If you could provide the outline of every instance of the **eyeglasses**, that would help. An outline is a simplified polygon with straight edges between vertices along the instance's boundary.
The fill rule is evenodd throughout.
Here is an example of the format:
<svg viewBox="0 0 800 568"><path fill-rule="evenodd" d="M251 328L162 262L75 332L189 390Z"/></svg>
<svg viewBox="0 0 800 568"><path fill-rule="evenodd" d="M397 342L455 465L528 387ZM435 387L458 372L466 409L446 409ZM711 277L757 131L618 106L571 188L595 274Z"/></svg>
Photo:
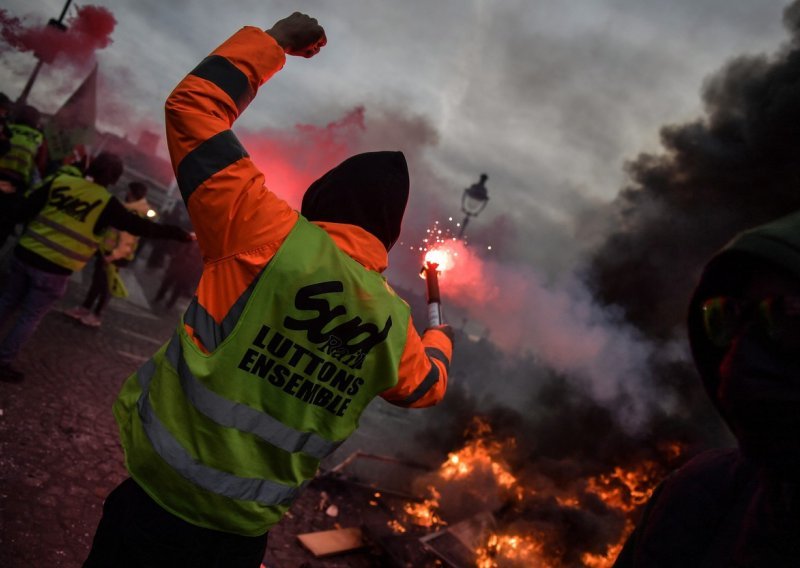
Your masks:
<svg viewBox="0 0 800 568"><path fill-rule="evenodd" d="M704 330L709 340L718 347L723 348L727 347L746 325L752 324L769 340L781 346L796 349L794 356L800 355L800 297L786 296L769 297L756 301L724 296L707 299L702 306Z"/></svg>

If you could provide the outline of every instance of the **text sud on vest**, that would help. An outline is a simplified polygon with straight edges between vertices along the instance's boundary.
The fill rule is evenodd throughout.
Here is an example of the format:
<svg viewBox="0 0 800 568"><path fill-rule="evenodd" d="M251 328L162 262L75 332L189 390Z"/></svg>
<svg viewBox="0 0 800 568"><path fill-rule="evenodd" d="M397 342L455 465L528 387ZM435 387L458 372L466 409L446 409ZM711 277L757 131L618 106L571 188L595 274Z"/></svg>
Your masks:
<svg viewBox="0 0 800 568"><path fill-rule="evenodd" d="M67 195L70 190L70 187L57 187L52 189L50 198L48 204L68 215L84 223L89 213L103 203L101 199L90 202L85 201L75 196Z"/></svg>
<svg viewBox="0 0 800 568"><path fill-rule="evenodd" d="M388 317L382 330L372 323L366 323L358 316L338 324L329 331L323 329L347 312L344 305L331 306L327 299L318 297L325 294L340 293L345 289L341 281L330 281L304 286L295 295L295 307L300 311L316 312L316 316L301 320L286 316L282 325L287 329L306 332L307 339L314 347L300 345L263 324L240 361L238 368L268 380L272 385L303 401L323 408L337 416L344 416L352 397L357 394L364 381L349 370L362 368L364 360L371 349L385 341L392 326L392 319Z"/></svg>

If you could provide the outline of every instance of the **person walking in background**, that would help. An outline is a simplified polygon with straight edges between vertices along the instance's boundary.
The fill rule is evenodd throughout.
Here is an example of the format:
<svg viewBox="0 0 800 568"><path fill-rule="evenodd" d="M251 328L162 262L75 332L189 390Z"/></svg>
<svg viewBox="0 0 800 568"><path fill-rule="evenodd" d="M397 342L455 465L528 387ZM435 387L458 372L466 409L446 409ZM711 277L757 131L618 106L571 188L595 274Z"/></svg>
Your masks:
<svg viewBox="0 0 800 568"><path fill-rule="evenodd" d="M192 297L202 274L203 266L202 252L196 242L176 243L171 247L170 258L161 283L152 303L157 304L166 299L165 307L169 309L173 308L180 297Z"/></svg>
<svg viewBox="0 0 800 568"><path fill-rule="evenodd" d="M66 311L66 315L90 327L99 327L102 323L102 314L112 296L127 297L127 292L119 276L119 269L129 265L135 257L139 237L109 226L102 236L95 259L91 285L82 304ZM146 198L147 186L140 182L130 182L123 204L125 208L143 218L147 217L151 208Z"/></svg>
<svg viewBox="0 0 800 568"><path fill-rule="evenodd" d="M81 270L93 256L106 229L110 226L133 234L188 241L193 236L179 227L155 224L130 212L106 190L122 175L123 165L119 157L110 153L101 153L90 163L85 177L61 175L29 196L23 203L20 213L23 219L31 219L13 251L9 277L0 299L0 327L4 324L18 308L19 314L0 343L0 381L21 381L25 375L12 365L22 347L35 331L43 317L66 291L69 278L74 271Z"/></svg>
<svg viewBox="0 0 800 568"><path fill-rule="evenodd" d="M205 59L175 88L166 103L167 138L174 169L206 264L197 291L170 341L126 381L114 408L130 477L107 497L85 568L105 566L259 568L269 533L317 471L319 463L355 431L364 408L377 395L401 407L428 407L444 397L452 348L452 332L447 325L429 329L420 337L414 327L409 308L381 276L399 234L409 192L409 172L403 153L390 150L353 155L312 184L305 193L300 214L265 186L263 177L231 130L232 124L256 94L257 88L283 67L287 55L313 57L327 42L323 30L313 18L296 12L267 30L245 26Z"/></svg>
<svg viewBox="0 0 800 568"><path fill-rule="evenodd" d="M739 235L707 264L690 304L688 320L689 338L694 361L710 399L738 441L736 448L710 450L695 457L659 485L645 508L643 516L616 561L616 568L705 566L710 567L797 567L800 550L800 361L800 212Z"/></svg>
<svg viewBox="0 0 800 568"><path fill-rule="evenodd" d="M41 170L46 162L46 148L43 134L40 128L40 113L34 106L26 105L19 109L11 119L8 125L11 134L8 151L0 156L0 248L14 229L18 215L17 211L28 188L41 178Z"/></svg>

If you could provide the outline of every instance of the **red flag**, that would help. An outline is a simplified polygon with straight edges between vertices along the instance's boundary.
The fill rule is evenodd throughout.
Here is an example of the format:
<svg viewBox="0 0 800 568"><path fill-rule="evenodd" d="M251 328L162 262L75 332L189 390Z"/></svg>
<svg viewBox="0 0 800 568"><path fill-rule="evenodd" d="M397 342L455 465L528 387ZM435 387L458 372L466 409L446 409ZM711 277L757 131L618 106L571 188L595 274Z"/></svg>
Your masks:
<svg viewBox="0 0 800 568"><path fill-rule="evenodd" d="M70 153L77 144L89 145L93 141L95 129L96 111L96 91L98 67L96 63L94 68L78 88L53 116L44 129L50 158L54 160L61 160Z"/></svg>

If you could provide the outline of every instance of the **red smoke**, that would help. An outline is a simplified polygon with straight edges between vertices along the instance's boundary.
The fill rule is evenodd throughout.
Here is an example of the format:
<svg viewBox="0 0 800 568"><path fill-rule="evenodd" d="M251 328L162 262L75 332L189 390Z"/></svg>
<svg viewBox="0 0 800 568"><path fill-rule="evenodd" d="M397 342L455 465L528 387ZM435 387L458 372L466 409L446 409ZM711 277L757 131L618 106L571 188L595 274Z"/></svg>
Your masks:
<svg viewBox="0 0 800 568"><path fill-rule="evenodd" d="M447 251L453 262L452 267L440 274L440 289L446 313L448 305L458 306L471 319L486 325L495 344L505 351L518 354L528 351L549 368L587 381L596 396L602 400L612 398L622 390L621 382L625 382L624 390L635 392L640 388L639 383L646 375L646 362L652 348L633 327L622 325L614 312L597 304L581 281L574 277L553 285L546 283L534 269L526 266L504 264L479 255L476 247L467 246L460 240L450 239L431 248ZM632 416L640 409L630 408ZM638 400L647 400L643 393Z"/></svg>
<svg viewBox="0 0 800 568"><path fill-rule="evenodd" d="M91 58L95 51L106 47L112 42L111 36L117 21L107 8L89 5L78 8L76 14L66 20L67 30L63 31L55 27L47 25L30 25L0 9L0 36L8 46L22 52L32 52L46 63L52 63L57 60L72 64L84 63Z"/></svg>
<svg viewBox="0 0 800 568"><path fill-rule="evenodd" d="M346 114L342 119L330 123L323 127L312 125L298 125L289 131L266 129L255 131L243 129L236 133L254 162L264 174L266 185L293 207L299 210L303 194L309 185L331 168L338 164L355 152L366 130L364 107L357 107Z"/></svg>

